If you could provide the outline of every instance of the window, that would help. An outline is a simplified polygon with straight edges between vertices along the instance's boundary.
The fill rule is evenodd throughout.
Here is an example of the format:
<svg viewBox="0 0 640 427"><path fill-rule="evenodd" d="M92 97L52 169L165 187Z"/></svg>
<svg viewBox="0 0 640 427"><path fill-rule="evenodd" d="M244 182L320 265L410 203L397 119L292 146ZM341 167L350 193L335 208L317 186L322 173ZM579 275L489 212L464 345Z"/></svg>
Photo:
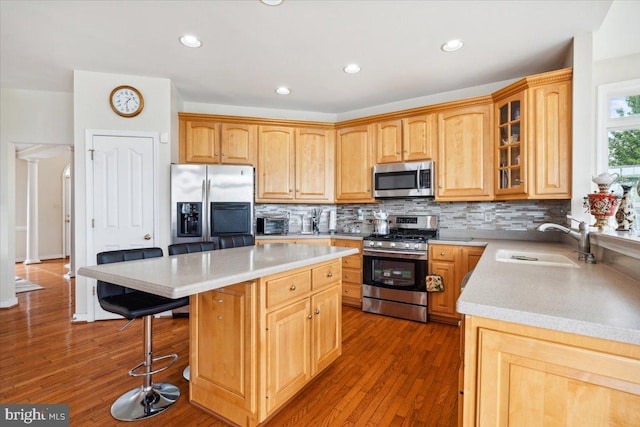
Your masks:
<svg viewBox="0 0 640 427"><path fill-rule="evenodd" d="M611 188L612 192L618 196L622 196L623 189L622 185L631 187L630 193L636 214L635 221L633 227L636 231L640 230L640 79L631 81L599 86L599 107L600 105L598 144L599 149L598 164L598 173L606 171L619 174L618 180Z"/></svg>

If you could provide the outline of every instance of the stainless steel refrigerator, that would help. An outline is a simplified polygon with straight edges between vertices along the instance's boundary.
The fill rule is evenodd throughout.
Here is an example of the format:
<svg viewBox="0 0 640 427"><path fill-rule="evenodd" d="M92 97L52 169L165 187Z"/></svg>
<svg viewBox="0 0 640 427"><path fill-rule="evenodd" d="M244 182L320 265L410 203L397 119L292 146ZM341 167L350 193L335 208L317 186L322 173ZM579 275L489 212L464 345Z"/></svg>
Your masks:
<svg viewBox="0 0 640 427"><path fill-rule="evenodd" d="M232 234L253 234L254 188L254 171L252 166L184 164L171 164L171 170L172 244L205 241L210 241L211 237Z"/></svg>

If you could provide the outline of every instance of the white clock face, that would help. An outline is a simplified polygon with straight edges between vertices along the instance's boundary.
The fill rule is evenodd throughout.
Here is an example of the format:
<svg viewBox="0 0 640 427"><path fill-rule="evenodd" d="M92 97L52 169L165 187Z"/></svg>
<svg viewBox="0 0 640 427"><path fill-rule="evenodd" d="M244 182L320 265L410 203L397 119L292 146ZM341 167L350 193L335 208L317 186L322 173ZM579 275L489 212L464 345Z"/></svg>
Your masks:
<svg viewBox="0 0 640 427"><path fill-rule="evenodd" d="M135 89L128 87L121 87L114 90L111 96L111 103L114 110L119 114L126 117L131 117L138 114L142 109L143 103L140 94Z"/></svg>

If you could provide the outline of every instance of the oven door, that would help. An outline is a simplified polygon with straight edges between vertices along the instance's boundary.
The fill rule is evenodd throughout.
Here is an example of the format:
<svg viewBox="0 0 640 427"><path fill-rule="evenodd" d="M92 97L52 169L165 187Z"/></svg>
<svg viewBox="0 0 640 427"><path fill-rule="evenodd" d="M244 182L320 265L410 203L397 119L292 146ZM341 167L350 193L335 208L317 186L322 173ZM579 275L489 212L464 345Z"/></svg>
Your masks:
<svg viewBox="0 0 640 427"><path fill-rule="evenodd" d="M363 284L389 289L411 291L426 291L425 279L427 274L427 263L426 254L412 253L375 252L365 250L363 256Z"/></svg>

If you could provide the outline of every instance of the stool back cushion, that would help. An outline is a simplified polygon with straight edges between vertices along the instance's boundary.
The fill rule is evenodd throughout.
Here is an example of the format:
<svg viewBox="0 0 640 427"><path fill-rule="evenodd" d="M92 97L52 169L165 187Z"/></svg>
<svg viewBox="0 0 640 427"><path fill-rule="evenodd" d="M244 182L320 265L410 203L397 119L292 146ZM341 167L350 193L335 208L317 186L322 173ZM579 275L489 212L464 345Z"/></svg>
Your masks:
<svg viewBox="0 0 640 427"><path fill-rule="evenodd" d="M161 248L145 248L141 249L120 250L103 252L97 254L97 265L136 260L163 256L163 252ZM132 289L99 280L97 282L97 292L99 301L104 298L116 295L119 295L134 292Z"/></svg>
<svg viewBox="0 0 640 427"><path fill-rule="evenodd" d="M248 234L238 234L232 235L219 236L219 245L220 249L225 249L238 247L249 246L253 246L255 243L255 236Z"/></svg>
<svg viewBox="0 0 640 427"><path fill-rule="evenodd" d="M185 243L173 244L168 247L168 251L169 255L174 255L192 253L215 250L219 249L219 243L217 238L209 242L203 242Z"/></svg>

